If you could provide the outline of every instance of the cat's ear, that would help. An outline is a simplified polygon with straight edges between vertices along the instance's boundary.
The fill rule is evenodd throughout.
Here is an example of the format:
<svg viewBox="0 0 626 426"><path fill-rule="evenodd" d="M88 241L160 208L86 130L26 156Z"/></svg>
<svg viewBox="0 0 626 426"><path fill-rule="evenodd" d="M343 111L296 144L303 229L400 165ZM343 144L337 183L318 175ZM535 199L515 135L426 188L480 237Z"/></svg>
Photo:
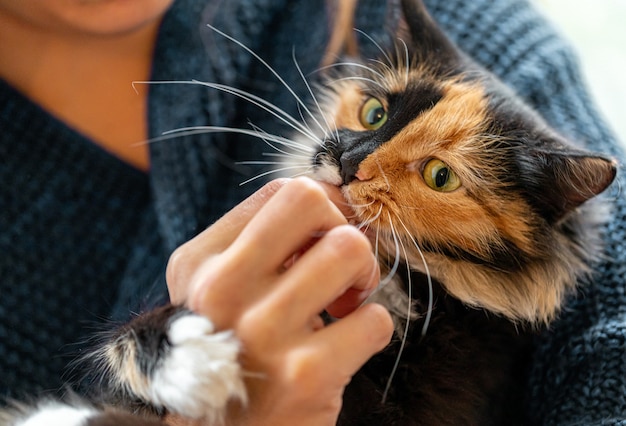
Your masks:
<svg viewBox="0 0 626 426"><path fill-rule="evenodd" d="M462 55L456 46L439 27L427 10L422 0L402 0L402 18L398 26L397 37L405 43L409 51L409 53L420 58L420 62L424 62L430 60L437 64L455 65L462 61Z"/></svg>
<svg viewBox="0 0 626 426"><path fill-rule="evenodd" d="M527 181L532 192L530 196L536 200L548 220L553 224L588 200L600 194L613 182L617 172L617 165L615 161L600 155L591 154L585 151L562 149L551 151L539 149L532 152L530 161L534 164L533 168L538 172L531 178L532 182Z"/></svg>

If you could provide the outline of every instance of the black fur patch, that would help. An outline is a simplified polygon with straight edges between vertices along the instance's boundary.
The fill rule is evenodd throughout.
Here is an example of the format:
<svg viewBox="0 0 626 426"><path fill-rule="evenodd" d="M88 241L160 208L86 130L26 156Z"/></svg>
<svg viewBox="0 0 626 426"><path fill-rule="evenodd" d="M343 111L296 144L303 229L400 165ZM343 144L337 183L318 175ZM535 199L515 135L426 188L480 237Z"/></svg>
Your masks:
<svg viewBox="0 0 626 426"><path fill-rule="evenodd" d="M338 140L326 140L321 151L329 154L333 161L340 169L343 183L347 184L354 180L360 164L365 158L383 144L389 141L412 121L424 112L433 108L443 97L442 91L437 87L423 82L417 81L411 83L406 89L399 93L383 94L371 94L375 96L385 98L388 105L388 120L381 128L371 131L356 131L344 129L338 131Z"/></svg>
<svg viewBox="0 0 626 426"><path fill-rule="evenodd" d="M189 311L177 306L169 305L165 307L157 309L139 317L132 322L133 335L136 346L136 362L142 374L151 377L159 363L170 349L170 344L168 337L169 325L182 315L186 315Z"/></svg>
<svg viewBox="0 0 626 426"><path fill-rule="evenodd" d="M513 272L519 271L529 262L523 251L512 242L505 239L499 244L494 243L489 246L489 257L480 256L465 249L459 246L448 243L440 244L426 242L422 243L421 247L423 251L445 255L449 259L467 262L484 266L494 270Z"/></svg>

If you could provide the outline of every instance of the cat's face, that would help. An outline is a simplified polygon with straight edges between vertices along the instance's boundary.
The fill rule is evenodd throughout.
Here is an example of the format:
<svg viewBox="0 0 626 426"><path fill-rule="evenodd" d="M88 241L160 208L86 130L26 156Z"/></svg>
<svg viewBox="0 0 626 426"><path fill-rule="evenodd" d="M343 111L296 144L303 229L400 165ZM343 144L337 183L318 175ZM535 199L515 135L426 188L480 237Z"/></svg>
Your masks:
<svg viewBox="0 0 626 426"><path fill-rule="evenodd" d="M476 67L464 68L465 60L454 51L442 56L455 63L441 63L441 59L419 50L419 46L409 46L413 58L408 70L401 56L395 62L373 61L346 67L331 78L322 98L324 120L329 126L313 159L313 177L341 187L346 199L355 211L353 222L367 230L385 262L399 254L414 270L430 272L452 294L469 305L479 306L514 319L547 322L557 311L564 293L587 268L588 248L594 244L586 229L592 226L580 205L605 189L615 177L615 165L608 159L571 148L534 113L498 82Z"/></svg>
<svg viewBox="0 0 626 426"><path fill-rule="evenodd" d="M328 102L332 120L340 131L328 134L315 159L315 176L341 186L346 198L356 212L359 223L368 223L379 232L412 235L424 251L442 253L449 257L466 258L500 268L511 268L511 253L502 253L517 247L529 254L537 251L532 239L534 222L527 216L530 209L527 202L512 190L508 174L513 172L507 155L494 149L502 136L494 134L487 98L480 85L452 80L448 82L432 80L421 71L412 71L406 81L404 76L390 71L373 89L360 81L343 81Z"/></svg>

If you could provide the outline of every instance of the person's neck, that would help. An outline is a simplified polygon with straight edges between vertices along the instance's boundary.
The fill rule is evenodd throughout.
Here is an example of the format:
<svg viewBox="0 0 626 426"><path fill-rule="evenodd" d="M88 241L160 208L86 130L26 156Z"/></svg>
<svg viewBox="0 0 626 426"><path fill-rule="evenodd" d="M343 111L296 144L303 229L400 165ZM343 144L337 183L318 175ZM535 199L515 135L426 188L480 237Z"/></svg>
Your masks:
<svg viewBox="0 0 626 426"><path fill-rule="evenodd" d="M84 36L80 37L35 30L21 22L0 15L0 76L38 104L121 159L142 170L147 170L149 166L148 148L145 142L147 135L147 86L131 84L135 81L149 80L153 52L159 21L132 33L107 37Z"/></svg>

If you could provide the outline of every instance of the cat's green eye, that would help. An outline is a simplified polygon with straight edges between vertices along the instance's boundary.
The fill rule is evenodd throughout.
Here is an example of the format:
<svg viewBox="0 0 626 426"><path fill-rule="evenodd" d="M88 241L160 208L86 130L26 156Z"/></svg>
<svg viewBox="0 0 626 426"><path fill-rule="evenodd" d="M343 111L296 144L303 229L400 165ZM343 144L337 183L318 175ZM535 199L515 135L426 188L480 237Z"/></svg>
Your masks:
<svg viewBox="0 0 626 426"><path fill-rule="evenodd" d="M367 130L378 130L387 120L387 113L382 103L377 98L371 97L363 105L360 112L360 122Z"/></svg>
<svg viewBox="0 0 626 426"><path fill-rule="evenodd" d="M425 165L423 171L423 177L426 184L432 189L441 192L449 192L455 190L461 186L461 181L451 168L444 162L438 159L430 159Z"/></svg>

